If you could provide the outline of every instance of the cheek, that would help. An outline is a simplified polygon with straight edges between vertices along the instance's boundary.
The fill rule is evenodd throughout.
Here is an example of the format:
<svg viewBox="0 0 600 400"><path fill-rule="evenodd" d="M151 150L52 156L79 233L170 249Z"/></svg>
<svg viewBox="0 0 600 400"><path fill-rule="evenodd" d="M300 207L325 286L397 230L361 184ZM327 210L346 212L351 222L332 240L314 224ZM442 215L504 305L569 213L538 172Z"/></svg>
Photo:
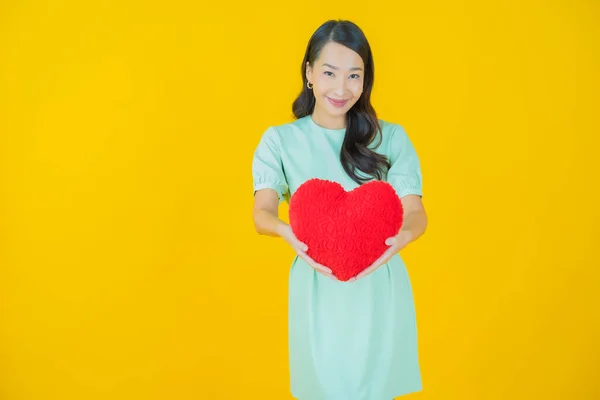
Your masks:
<svg viewBox="0 0 600 400"><path fill-rule="evenodd" d="M315 84L315 86L319 92L327 91L330 85L330 78L329 80L327 76L320 75L316 77L313 81Z"/></svg>
<svg viewBox="0 0 600 400"><path fill-rule="evenodd" d="M363 85L362 81L357 81L349 87L350 91L353 93L354 97L358 98L362 93L363 89Z"/></svg>

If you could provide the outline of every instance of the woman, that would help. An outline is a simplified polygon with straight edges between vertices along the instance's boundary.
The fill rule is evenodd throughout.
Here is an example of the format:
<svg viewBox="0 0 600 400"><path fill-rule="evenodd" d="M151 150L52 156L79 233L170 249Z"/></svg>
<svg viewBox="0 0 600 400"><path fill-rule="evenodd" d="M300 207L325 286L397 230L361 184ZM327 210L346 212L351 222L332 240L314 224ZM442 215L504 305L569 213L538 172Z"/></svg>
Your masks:
<svg viewBox="0 0 600 400"><path fill-rule="evenodd" d="M373 60L369 44L360 28L350 21L330 20L319 27L309 41L302 65L303 90L293 104L294 122L269 127L263 134L255 151L252 166L255 202L253 216L258 234L281 237L294 248L297 254L292 263L289 278L289 357L292 396L300 400L386 400L422 389L417 347L417 328L411 285L405 265L398 251L423 234L428 222L422 202L422 183L419 159L413 146L402 126L378 119L370 101L374 77ZM401 199L404 211L404 224L397 236L387 239L388 250L371 266L347 283L337 280L330 269L317 263L307 255L307 246L296 238L289 225L278 218L278 207L284 199L288 202L296 189L310 177L337 181L348 191L372 179L385 180L392 185Z"/></svg>

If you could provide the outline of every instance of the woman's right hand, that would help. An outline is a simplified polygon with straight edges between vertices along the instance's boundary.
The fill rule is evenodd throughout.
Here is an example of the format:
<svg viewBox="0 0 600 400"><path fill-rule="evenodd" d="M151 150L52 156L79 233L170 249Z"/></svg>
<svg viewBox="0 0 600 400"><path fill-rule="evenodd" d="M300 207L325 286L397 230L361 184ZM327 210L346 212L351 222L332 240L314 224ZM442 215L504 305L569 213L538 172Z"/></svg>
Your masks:
<svg viewBox="0 0 600 400"><path fill-rule="evenodd" d="M334 280L338 281L338 278L333 274L331 269L323 265L318 263L314 260L306 253L308 249L307 245L297 239L297 238L293 232L290 225L286 224L282 229L280 236L289 243L296 252L304 261L313 268L322 274Z"/></svg>

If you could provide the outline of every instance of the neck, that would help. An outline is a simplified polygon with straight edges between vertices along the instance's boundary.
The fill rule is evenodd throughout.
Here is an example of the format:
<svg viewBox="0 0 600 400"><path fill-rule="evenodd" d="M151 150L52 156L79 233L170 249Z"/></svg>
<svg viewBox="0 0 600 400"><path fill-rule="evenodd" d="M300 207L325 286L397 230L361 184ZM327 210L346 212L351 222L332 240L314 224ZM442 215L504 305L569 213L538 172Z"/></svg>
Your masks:
<svg viewBox="0 0 600 400"><path fill-rule="evenodd" d="M346 114L339 116L333 117L323 112L320 112L316 107L312 114L312 118L315 123L325 128L334 130L339 129L344 129L346 126Z"/></svg>

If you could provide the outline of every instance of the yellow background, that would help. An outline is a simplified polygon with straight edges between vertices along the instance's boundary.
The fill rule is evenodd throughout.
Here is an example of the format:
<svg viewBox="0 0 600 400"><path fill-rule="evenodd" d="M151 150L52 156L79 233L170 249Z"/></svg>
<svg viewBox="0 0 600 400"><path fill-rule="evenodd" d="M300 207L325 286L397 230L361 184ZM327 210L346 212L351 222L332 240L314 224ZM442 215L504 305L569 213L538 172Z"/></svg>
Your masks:
<svg viewBox="0 0 600 400"><path fill-rule="evenodd" d="M469 1L440 2L252 2L240 4L188 2L50 2L2 1L0 9L0 398L4 400L86 399L281 399L290 398L287 357L287 276L294 253L283 240L257 235L252 228L251 154L267 126L291 121L291 104L301 87L300 65L310 34L329 17L354 20L365 31L374 51L376 74L373 102L379 117L405 126L421 157L430 226L424 236L403 251L415 292L424 390L408 399L600 399L598 382L600 278L597 244L599 236L598 149L600 7L594 1ZM279 213L287 220L287 204Z"/></svg>

